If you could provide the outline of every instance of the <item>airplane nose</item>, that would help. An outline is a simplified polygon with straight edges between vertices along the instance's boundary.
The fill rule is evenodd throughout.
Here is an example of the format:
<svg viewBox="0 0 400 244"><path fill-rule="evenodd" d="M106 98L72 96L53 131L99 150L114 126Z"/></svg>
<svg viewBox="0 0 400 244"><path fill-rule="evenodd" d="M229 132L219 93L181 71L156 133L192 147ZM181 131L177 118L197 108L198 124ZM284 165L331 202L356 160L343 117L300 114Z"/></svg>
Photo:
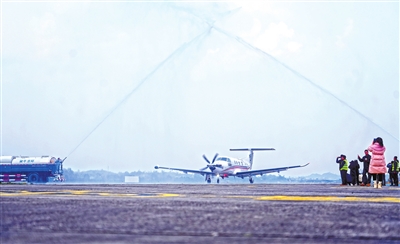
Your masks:
<svg viewBox="0 0 400 244"><path fill-rule="evenodd" d="M209 167L215 167L213 168L217 167L222 168L222 165L220 164L210 164Z"/></svg>

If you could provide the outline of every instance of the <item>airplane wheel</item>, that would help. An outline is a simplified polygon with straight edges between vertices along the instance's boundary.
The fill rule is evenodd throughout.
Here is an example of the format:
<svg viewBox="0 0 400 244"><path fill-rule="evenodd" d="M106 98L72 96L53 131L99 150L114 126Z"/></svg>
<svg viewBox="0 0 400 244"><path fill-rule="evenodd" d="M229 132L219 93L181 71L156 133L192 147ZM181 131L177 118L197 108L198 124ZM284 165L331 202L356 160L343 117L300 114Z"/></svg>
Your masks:
<svg viewBox="0 0 400 244"><path fill-rule="evenodd" d="M249 180L252 185L254 182L254 181L251 177L250 180Z"/></svg>
<svg viewBox="0 0 400 244"><path fill-rule="evenodd" d="M220 182L218 178L217 181L218 185Z"/></svg>
<svg viewBox="0 0 400 244"><path fill-rule="evenodd" d="M207 183L211 183L211 179L207 179Z"/></svg>

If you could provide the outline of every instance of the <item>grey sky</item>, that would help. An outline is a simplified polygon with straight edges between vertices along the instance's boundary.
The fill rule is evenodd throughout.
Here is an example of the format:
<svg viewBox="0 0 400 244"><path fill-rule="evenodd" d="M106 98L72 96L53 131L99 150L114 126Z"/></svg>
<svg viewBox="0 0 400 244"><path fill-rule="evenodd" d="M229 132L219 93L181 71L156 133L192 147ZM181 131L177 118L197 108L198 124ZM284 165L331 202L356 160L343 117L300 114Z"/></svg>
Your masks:
<svg viewBox="0 0 400 244"><path fill-rule="evenodd" d="M381 136L387 148L387 161L399 154L399 2L275 2L147 2L2 2L2 26L1 155L41 155L68 156L65 166L76 170L99 169L119 171L152 170L155 164L196 169L206 166L201 154L211 157L216 153L246 158L246 153L229 152L229 148L242 147L274 147L277 151L256 153L254 169L311 163L308 167L283 173L287 175L303 175L311 173L337 172L336 155L346 154L351 161L368 146L374 137Z"/></svg>

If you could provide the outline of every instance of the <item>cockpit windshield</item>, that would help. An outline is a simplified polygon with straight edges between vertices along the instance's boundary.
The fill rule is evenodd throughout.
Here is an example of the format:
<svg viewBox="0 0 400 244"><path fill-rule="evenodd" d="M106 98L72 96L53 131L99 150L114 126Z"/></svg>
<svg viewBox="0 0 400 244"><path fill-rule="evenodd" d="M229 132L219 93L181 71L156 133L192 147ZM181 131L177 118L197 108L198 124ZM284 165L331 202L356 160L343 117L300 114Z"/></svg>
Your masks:
<svg viewBox="0 0 400 244"><path fill-rule="evenodd" d="M231 163L231 160L228 158L224 157L220 157L215 160L217 161L225 161L229 163Z"/></svg>

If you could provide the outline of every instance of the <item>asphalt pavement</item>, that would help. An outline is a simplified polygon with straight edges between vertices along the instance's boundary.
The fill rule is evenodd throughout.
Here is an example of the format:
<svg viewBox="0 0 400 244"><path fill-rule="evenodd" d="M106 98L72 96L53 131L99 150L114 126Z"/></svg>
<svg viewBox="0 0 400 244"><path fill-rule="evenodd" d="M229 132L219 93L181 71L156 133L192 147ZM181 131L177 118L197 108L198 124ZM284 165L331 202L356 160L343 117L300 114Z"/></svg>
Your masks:
<svg viewBox="0 0 400 244"><path fill-rule="evenodd" d="M98 185L50 184L37 185L23 184L0 184L1 217L0 228L0 243L196 243L341 243L345 242L362 243L400 243L400 187L387 187L380 189L369 187L329 185L293 184L171 184L126 184Z"/></svg>

